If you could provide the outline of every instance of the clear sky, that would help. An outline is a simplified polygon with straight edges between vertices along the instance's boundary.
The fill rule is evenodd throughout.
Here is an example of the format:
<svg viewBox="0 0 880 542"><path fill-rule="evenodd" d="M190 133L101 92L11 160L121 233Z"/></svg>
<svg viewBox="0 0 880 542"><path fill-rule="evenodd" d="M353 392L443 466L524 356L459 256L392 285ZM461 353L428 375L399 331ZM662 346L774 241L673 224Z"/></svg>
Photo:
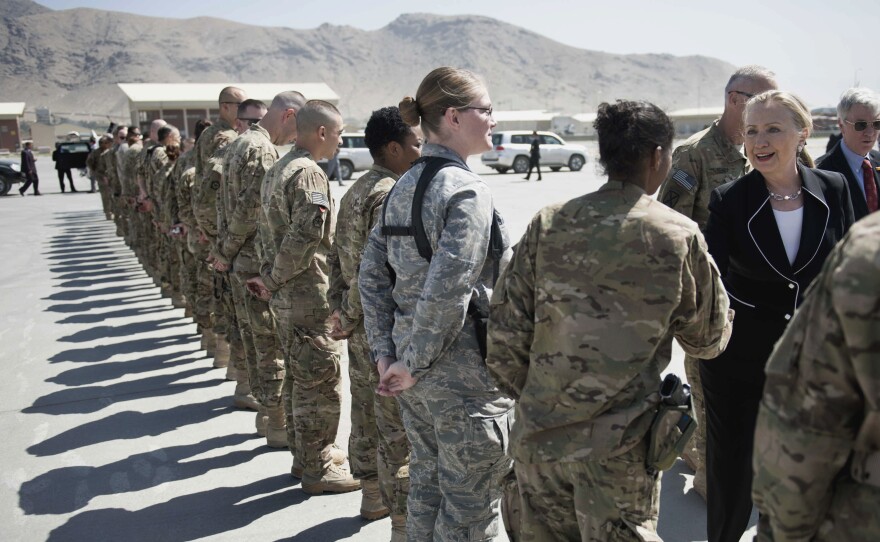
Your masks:
<svg viewBox="0 0 880 542"><path fill-rule="evenodd" d="M370 30L381 28L403 13L472 14L489 16L529 29L560 42L580 48L618 53L667 53L680 56L700 54L721 59L736 65L761 64L777 72L782 87L802 96L812 107L835 105L841 92L855 83L880 91L880 3L875 0L738 0L610 0L602 2L579 0L447 0L441 1L403 0L275 0L270 2L170 0L132 2L117 0L38 0L42 4L53 9L88 7L154 16L183 18L212 16L249 24L306 29L328 23Z"/></svg>

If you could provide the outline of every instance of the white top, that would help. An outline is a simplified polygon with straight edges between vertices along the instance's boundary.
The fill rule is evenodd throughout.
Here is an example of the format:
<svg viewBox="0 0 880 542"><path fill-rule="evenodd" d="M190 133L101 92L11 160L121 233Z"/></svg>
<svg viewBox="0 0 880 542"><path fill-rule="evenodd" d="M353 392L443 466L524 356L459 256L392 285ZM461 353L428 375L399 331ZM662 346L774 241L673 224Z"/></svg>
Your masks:
<svg viewBox="0 0 880 542"><path fill-rule="evenodd" d="M792 265L798 252L802 229L803 219L803 206L797 209L790 211L781 211L773 209L774 214L780 235L782 239L789 262Z"/></svg>

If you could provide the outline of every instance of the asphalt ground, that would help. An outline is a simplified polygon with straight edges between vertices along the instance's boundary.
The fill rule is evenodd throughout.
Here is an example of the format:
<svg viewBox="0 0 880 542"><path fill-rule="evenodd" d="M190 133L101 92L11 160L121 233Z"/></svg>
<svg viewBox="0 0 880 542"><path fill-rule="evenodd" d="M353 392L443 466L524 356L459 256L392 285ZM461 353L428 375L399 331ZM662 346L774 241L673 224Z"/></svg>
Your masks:
<svg viewBox="0 0 880 542"><path fill-rule="evenodd" d="M0 382L0 455L3 465L0 492L0 541L162 540L388 541L391 521L366 522L359 517L360 492L308 497L290 475L290 452L267 448L253 430L254 413L232 407L233 385L200 349L195 324L165 300L103 215L99 195L84 193L90 183L73 172L79 194L61 194L50 159L38 155L42 197L19 197L16 187L0 201L0 255L0 347L4 372ZM604 180L595 167L595 144L591 145L591 160L581 172L546 173L542 182L528 182L513 173L500 175L471 159L471 166L488 182L515 241L521 236L532 215L543 206L596 190ZM665 541L705 541L705 503L691 488L692 475L681 461L663 475L659 533ZM337 442L345 449L349 431L347 382L345 377L343 413ZM677 347L669 369L683 376L682 353ZM349 186L331 185L337 202Z"/></svg>

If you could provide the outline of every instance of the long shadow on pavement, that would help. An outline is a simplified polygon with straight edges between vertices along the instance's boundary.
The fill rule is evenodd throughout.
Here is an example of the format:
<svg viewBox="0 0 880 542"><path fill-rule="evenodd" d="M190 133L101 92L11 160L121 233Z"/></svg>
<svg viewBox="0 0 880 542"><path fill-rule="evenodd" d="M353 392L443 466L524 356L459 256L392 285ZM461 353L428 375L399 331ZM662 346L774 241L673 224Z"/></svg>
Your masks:
<svg viewBox="0 0 880 542"><path fill-rule="evenodd" d="M165 329L172 329L176 327L193 324L190 319L171 316L167 318L156 320L141 321L119 326L97 326L82 330L67 336L60 338L58 342L71 342L76 343L87 342L95 340L104 340L115 337L126 337L141 333L152 332Z"/></svg>
<svg viewBox="0 0 880 542"><path fill-rule="evenodd" d="M157 436L184 427L205 422L219 416L236 411L229 398L223 397L204 402L182 405L146 413L133 411L120 412L101 419L86 423L58 434L28 448L26 452L38 457L44 457L56 455L72 450L105 442L136 439L148 436Z"/></svg>
<svg viewBox="0 0 880 542"><path fill-rule="evenodd" d="M58 321L59 324L84 324L105 322L112 319L121 318L127 318L165 312L171 310L171 306L157 306L153 306L139 307L135 307L118 310L99 313L85 314L75 314Z"/></svg>
<svg viewBox="0 0 880 542"><path fill-rule="evenodd" d="M171 346L195 344L193 334L186 333L182 334L159 337L147 337L118 343L104 344L99 346L66 350L54 355L49 358L50 363L71 362L79 362L91 363L108 360L115 355L141 353L146 354L154 350ZM149 327L149 322L145 323Z"/></svg>
<svg viewBox="0 0 880 542"><path fill-rule="evenodd" d="M143 357L138 359L81 366L60 373L45 380L45 381L72 387L80 386L118 379L128 375L147 373L181 366L205 359L204 355L196 355L201 351L193 351L179 352Z"/></svg>
<svg viewBox="0 0 880 542"><path fill-rule="evenodd" d="M163 448L133 455L125 459L97 467L70 466L53 469L22 484L19 493L19 507L28 515L67 514L83 508L95 497L140 491L163 484L198 477L212 470L232 467L242 464L273 449L264 446L253 450L240 450L230 451L217 456L193 460L189 459L207 452L241 444L257 437L255 435L241 434L231 434L207 439L197 443Z"/></svg>
<svg viewBox="0 0 880 542"><path fill-rule="evenodd" d="M209 537L242 528L265 516L302 503L309 495L292 486L289 474L282 474L237 487L221 487L173 498L168 501L134 511L112 508L82 512L71 518L67 522L50 533L48 540L53 542L91 540L123 540L127 542L153 542L159 540L165 542L183 542Z"/></svg>
<svg viewBox="0 0 880 542"><path fill-rule="evenodd" d="M360 532L361 529L369 523L359 516L353 517L339 517L311 527L291 537L280 540L276 542L333 542L349 538Z"/></svg>

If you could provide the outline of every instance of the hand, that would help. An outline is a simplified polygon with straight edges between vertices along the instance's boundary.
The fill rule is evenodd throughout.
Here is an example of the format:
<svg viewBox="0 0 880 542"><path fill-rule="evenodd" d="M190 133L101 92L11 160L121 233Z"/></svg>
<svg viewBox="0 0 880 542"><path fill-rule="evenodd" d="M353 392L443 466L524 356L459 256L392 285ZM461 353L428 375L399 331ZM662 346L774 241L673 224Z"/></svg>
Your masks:
<svg viewBox="0 0 880 542"><path fill-rule="evenodd" d="M219 260L214 257L212 266L215 271L222 272L228 272L230 268L230 265L219 261Z"/></svg>
<svg viewBox="0 0 880 542"><path fill-rule="evenodd" d="M395 362L396 362L396 358L389 356L381 356L377 362L377 370L379 374L380 378L384 375L389 367Z"/></svg>
<svg viewBox="0 0 880 542"><path fill-rule="evenodd" d="M342 329L341 318L341 311L338 309L331 314L327 321L327 325L330 327L329 336L335 340L341 340L349 338L353 331L346 331Z"/></svg>
<svg viewBox="0 0 880 542"><path fill-rule="evenodd" d="M207 244L209 241L207 237L201 229L199 229L198 234L199 232L199 237L197 241L200 244Z"/></svg>
<svg viewBox="0 0 880 542"><path fill-rule="evenodd" d="M384 396L396 396L415 385L418 380L412 377L404 362L400 361L396 361L388 367L381 379L377 389L377 393Z"/></svg>
<svg viewBox="0 0 880 542"><path fill-rule="evenodd" d="M246 287L254 296L264 301L270 301L272 294L265 285L261 277L252 277L246 281Z"/></svg>

